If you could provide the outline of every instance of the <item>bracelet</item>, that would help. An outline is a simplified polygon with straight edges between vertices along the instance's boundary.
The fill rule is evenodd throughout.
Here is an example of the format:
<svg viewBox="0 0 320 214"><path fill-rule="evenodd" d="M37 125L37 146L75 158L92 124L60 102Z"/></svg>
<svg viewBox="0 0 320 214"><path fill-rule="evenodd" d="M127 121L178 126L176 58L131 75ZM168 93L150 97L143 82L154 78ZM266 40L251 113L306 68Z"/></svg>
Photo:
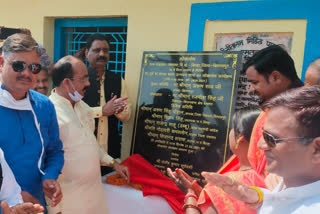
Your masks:
<svg viewBox="0 0 320 214"><path fill-rule="evenodd" d="M185 212L187 208L192 208L198 210L200 214L202 213L200 208L196 205L191 203L187 203L183 205L183 209Z"/></svg>
<svg viewBox="0 0 320 214"><path fill-rule="evenodd" d="M253 203L247 203L249 207L253 208L257 208L259 204L260 205L263 201L263 193L259 188L255 186L251 186L252 190L253 189L258 193L259 199L257 202Z"/></svg>
<svg viewBox="0 0 320 214"><path fill-rule="evenodd" d="M112 159L111 162L111 166L113 167L115 163L116 161L117 163L116 159Z"/></svg>
<svg viewBox="0 0 320 214"><path fill-rule="evenodd" d="M190 197L192 197L196 200L198 200L198 196L192 193L187 193L185 196L184 203L186 203L186 199Z"/></svg>

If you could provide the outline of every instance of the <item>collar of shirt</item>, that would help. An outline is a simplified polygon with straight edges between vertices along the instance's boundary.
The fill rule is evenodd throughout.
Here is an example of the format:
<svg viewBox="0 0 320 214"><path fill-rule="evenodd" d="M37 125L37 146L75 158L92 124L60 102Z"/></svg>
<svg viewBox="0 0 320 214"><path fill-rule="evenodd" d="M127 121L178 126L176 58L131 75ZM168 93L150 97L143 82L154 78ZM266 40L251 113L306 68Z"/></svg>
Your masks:
<svg viewBox="0 0 320 214"><path fill-rule="evenodd" d="M70 108L74 108L73 107L70 101L64 97L59 95L60 94L57 94L55 89L52 89L51 93L50 98L57 100L60 102L61 102L66 105L70 107ZM75 104L76 106L78 102L76 102Z"/></svg>
<svg viewBox="0 0 320 214"><path fill-rule="evenodd" d="M272 192L268 190L263 189L264 197L264 201L269 200L281 202L291 200L299 201L304 199L313 197L319 194L318 190L320 189L320 180L315 182L301 186L297 187L286 188L282 180L275 188Z"/></svg>

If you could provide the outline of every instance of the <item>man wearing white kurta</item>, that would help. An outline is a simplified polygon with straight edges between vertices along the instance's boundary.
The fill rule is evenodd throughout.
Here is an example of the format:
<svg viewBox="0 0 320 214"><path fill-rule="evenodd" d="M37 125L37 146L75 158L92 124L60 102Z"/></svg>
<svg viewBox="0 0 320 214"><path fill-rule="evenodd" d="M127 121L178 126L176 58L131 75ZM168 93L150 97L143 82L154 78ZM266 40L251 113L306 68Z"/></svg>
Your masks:
<svg viewBox="0 0 320 214"><path fill-rule="evenodd" d="M52 74L53 82L56 87L49 98L54 104L57 114L61 139L63 143L65 162L61 175L58 180L62 188L63 198L58 209L53 209L49 206L49 213L55 214L60 212L64 214L86 214L90 213L99 214L109 213L106 205L106 201L101 180L100 163L111 166L125 178L129 180L129 172L127 167L121 165L114 161L106 162L108 154L105 153L99 146L94 135L94 119L92 111L88 105L81 100L85 92L85 90L90 84L88 80L88 73L85 64L75 57L67 56L58 61L55 66ZM126 105L122 100L114 100L117 102L114 106L115 112L118 105Z"/></svg>
<svg viewBox="0 0 320 214"><path fill-rule="evenodd" d="M266 170L271 173L278 175L283 179L273 191L251 187L222 175L213 173L203 172L202 174L208 182L222 188L226 192L235 198L246 202L257 208L259 214L320 214L320 195L319 191L320 185L320 131L319 127L320 121L320 86L306 86L295 89L292 89L282 93L266 101L262 106L263 110L267 113L264 125L262 129L263 137L258 143L258 148L264 151L267 161Z"/></svg>

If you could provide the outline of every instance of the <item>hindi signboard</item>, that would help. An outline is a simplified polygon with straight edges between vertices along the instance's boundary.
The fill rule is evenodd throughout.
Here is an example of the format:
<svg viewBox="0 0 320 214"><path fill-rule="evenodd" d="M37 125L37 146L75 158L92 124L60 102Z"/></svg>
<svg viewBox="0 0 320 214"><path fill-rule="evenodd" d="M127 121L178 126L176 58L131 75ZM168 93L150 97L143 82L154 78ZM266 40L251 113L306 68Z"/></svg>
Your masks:
<svg viewBox="0 0 320 214"><path fill-rule="evenodd" d="M154 166L164 173L167 167L181 168L200 181L200 171L217 171L227 156L228 135L236 98L236 93L241 56L240 52L144 52L142 66L137 103L137 108L131 153L139 153Z"/></svg>

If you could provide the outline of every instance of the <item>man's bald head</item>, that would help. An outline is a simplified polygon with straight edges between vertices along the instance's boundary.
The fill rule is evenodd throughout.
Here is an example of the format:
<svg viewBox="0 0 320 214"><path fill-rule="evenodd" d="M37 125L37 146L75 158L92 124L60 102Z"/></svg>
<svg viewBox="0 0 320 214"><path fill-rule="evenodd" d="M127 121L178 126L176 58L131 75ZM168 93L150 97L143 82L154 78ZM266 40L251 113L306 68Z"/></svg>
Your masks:
<svg viewBox="0 0 320 214"><path fill-rule="evenodd" d="M305 85L310 85L308 86L315 85L320 85L320 58L317 58L311 63L307 69L305 76Z"/></svg>
<svg viewBox="0 0 320 214"><path fill-rule="evenodd" d="M53 83L55 84L56 88L56 93L63 97L67 99L73 104L81 100L85 93L87 88L90 86L89 78L86 66L81 60L75 57L71 56L66 56L59 60L55 65L52 74Z"/></svg>
<svg viewBox="0 0 320 214"><path fill-rule="evenodd" d="M53 69L52 76L53 82L55 86L59 86L64 79L67 78L73 78L74 73L73 72L73 66L76 62L80 62L82 61L73 56L72 56L69 55L62 58L57 62L55 64Z"/></svg>

